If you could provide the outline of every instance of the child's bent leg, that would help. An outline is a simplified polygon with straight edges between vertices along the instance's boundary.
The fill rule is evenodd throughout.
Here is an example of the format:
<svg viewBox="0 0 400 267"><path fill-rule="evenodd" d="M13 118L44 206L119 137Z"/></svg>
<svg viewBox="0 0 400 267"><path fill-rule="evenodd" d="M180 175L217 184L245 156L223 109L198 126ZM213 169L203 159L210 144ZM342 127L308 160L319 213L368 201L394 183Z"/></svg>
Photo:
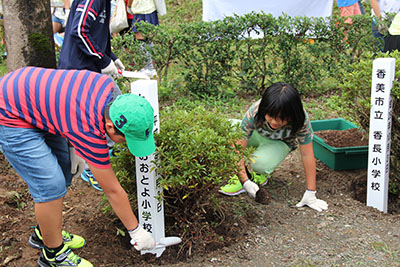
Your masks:
<svg viewBox="0 0 400 267"><path fill-rule="evenodd" d="M274 140L262 137L258 133L254 132L249 141L249 145L256 145L257 149L251 156L250 161L253 171L259 174L271 174L274 170L286 157L289 153L290 149L288 145L282 141L278 140Z"/></svg>

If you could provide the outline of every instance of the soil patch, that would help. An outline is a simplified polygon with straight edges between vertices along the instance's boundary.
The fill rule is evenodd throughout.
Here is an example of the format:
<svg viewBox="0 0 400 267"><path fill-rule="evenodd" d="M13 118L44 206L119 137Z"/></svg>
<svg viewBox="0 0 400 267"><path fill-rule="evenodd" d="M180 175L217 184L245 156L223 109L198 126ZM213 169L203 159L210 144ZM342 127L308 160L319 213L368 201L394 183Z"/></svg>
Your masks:
<svg viewBox="0 0 400 267"><path fill-rule="evenodd" d="M271 197L265 188L260 188L257 192L256 194L255 201L261 204L267 205L268 204L269 204Z"/></svg>
<svg viewBox="0 0 400 267"><path fill-rule="evenodd" d="M76 179L64 201L64 229L83 236L88 243L76 252L81 256L88 259L97 267L134 266L198 267L203 266L400 266L400 199L389 199L388 214L384 214L356 200L352 186L361 192L366 186L366 170L333 171L321 162L317 160L317 178L318 188L317 197L326 201L329 205L329 210L322 212L317 212L307 207L295 208L296 203L300 201L306 188L300 153L296 150L290 154L272 176L266 185L261 187L270 195L270 201L267 206L256 202L244 193L237 196L219 196L238 208L227 214L227 221L233 218L237 221L232 228L226 229L236 239L229 247L212 246L205 252L200 253L193 251L192 256L183 259L179 256L179 246L168 247L159 259L150 254L141 255L129 245L128 236L121 233L122 225L113 213L104 214L102 205L104 198L103 193L95 190L81 179ZM13 170L0 153L0 266L15 267L37 267L38 250L31 248L27 242L31 231L30 227L36 224L33 209L33 204L25 183ZM222 230L221 239L225 238Z"/></svg>
<svg viewBox="0 0 400 267"><path fill-rule="evenodd" d="M328 145L332 147L347 147L364 146L368 146L368 138L365 132L364 132L358 128L353 128L345 130L328 130L316 131L315 134L319 137Z"/></svg>

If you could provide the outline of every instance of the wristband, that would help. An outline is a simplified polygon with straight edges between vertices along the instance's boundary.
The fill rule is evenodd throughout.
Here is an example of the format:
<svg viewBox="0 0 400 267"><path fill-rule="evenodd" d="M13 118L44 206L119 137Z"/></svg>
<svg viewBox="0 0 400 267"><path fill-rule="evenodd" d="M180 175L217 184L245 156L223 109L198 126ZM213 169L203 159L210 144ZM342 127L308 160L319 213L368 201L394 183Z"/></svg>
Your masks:
<svg viewBox="0 0 400 267"><path fill-rule="evenodd" d="M128 230L128 233L134 233L137 229L138 231L138 229L140 225L138 224L134 229L130 230Z"/></svg>

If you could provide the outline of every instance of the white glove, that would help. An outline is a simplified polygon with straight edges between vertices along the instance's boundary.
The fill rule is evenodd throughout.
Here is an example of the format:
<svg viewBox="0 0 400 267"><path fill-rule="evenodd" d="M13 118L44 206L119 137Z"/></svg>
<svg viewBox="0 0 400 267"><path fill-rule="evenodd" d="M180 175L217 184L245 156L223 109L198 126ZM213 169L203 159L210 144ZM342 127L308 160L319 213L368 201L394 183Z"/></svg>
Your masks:
<svg viewBox="0 0 400 267"><path fill-rule="evenodd" d="M138 226L138 227L133 230L129 231L128 232L131 238L131 239L130 243L133 245L136 250L151 250L155 247L155 242L150 233L145 230L139 225Z"/></svg>
<svg viewBox="0 0 400 267"><path fill-rule="evenodd" d="M75 149L74 147L70 147L69 150L71 165L71 173L73 174L73 178L76 178L80 176L84 170L85 168L85 162L82 158L75 154Z"/></svg>
<svg viewBox="0 0 400 267"><path fill-rule="evenodd" d="M114 61L114 63L117 69L121 70L122 71L126 70L125 69L125 68L120 59L118 59Z"/></svg>
<svg viewBox="0 0 400 267"><path fill-rule="evenodd" d="M253 182L249 180L248 180L244 182L243 187L244 189L248 194L251 198L255 198L256 196L257 191L259 190L259 186Z"/></svg>
<svg viewBox="0 0 400 267"><path fill-rule="evenodd" d="M309 206L311 208L320 212L323 210L327 210L328 208L328 204L323 200L317 199L315 195L316 195L316 191L314 191L306 190L300 202L296 204L296 207L301 207L305 205Z"/></svg>
<svg viewBox="0 0 400 267"><path fill-rule="evenodd" d="M127 12L132 15L133 15L133 11L132 11L131 7L127 6Z"/></svg>
<svg viewBox="0 0 400 267"><path fill-rule="evenodd" d="M64 9L64 16L63 18L64 22L62 26L64 28L66 27L70 11L70 9Z"/></svg>
<svg viewBox="0 0 400 267"><path fill-rule="evenodd" d="M107 68L101 69L101 73L103 74L107 74L111 76L118 76L118 70L116 66L115 65L114 61L111 60L109 65L107 66L105 67Z"/></svg>

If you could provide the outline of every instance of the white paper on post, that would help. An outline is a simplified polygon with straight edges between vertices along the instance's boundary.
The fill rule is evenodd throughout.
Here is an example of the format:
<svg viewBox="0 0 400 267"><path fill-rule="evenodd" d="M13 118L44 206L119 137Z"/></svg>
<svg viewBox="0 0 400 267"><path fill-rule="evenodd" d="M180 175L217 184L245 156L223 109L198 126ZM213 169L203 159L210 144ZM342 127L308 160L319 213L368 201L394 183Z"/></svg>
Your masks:
<svg viewBox="0 0 400 267"><path fill-rule="evenodd" d="M158 175L153 161L157 161L157 154L155 153L147 157L135 157L136 167L137 193L138 205L138 214L139 224L146 230L150 232L155 241L157 241L165 237L164 220L164 210L163 201L158 201L156 198L162 190L158 184ZM139 80L131 83L131 93L144 97L150 103L154 110L154 124L153 133L159 132L159 110L157 84L157 80ZM151 253L156 254L158 258L166 248L158 245L152 250L142 250L140 254Z"/></svg>
<svg viewBox="0 0 400 267"><path fill-rule="evenodd" d="M389 175L390 163L390 148L391 138L392 116L392 100L391 93L395 72L395 58L378 58L373 61L371 96L370 123L369 136L367 186L367 206L371 206L383 212L387 213Z"/></svg>

